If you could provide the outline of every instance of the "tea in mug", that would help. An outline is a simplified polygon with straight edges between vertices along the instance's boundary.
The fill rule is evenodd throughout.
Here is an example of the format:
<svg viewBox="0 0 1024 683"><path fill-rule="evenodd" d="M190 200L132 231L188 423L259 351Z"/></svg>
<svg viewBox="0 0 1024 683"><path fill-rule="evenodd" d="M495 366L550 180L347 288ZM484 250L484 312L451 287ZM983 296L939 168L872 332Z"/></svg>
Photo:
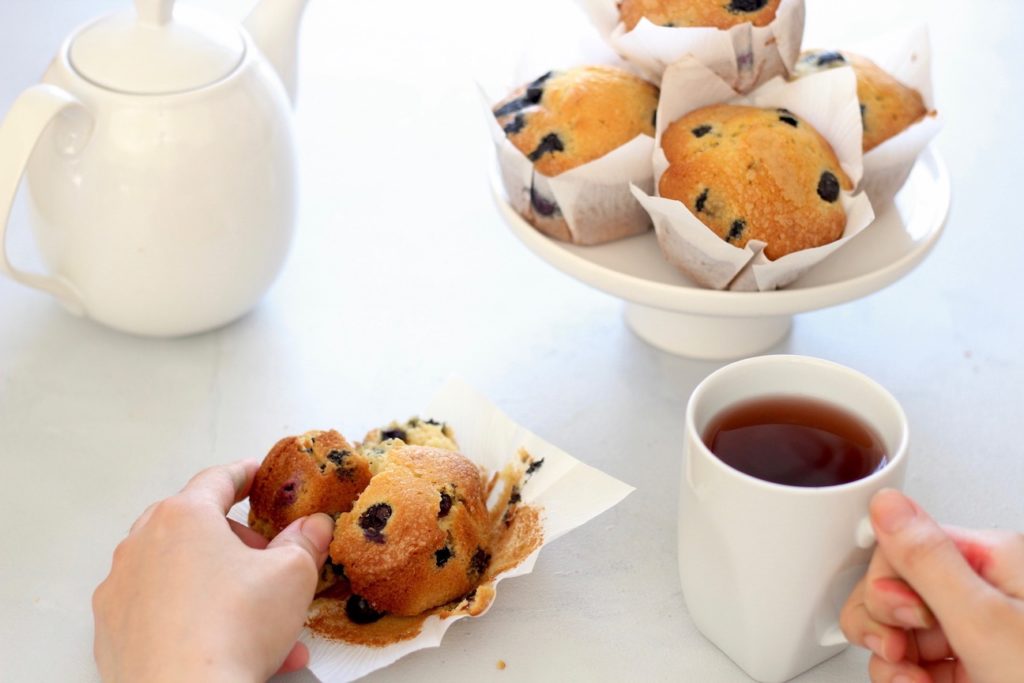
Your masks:
<svg viewBox="0 0 1024 683"><path fill-rule="evenodd" d="M726 408L712 418L704 434L704 443L721 461L746 474L772 483L803 487L821 487L845 484L865 477L886 466L886 455L881 438L876 431L859 417L840 407L822 400L799 396L776 395L749 399Z"/></svg>

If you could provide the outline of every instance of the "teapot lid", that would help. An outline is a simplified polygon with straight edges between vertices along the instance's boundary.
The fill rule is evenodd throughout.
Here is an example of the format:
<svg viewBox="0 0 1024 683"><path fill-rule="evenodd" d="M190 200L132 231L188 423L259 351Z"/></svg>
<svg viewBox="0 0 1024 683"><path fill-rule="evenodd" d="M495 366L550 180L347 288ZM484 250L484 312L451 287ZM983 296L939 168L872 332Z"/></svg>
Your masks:
<svg viewBox="0 0 1024 683"><path fill-rule="evenodd" d="M114 14L99 20L84 28L72 41L69 52L70 64L81 76L104 88L126 93L155 95L194 90L226 77L241 61L246 50L239 29L213 15L187 5L174 9L174 0L135 0L135 11Z"/></svg>

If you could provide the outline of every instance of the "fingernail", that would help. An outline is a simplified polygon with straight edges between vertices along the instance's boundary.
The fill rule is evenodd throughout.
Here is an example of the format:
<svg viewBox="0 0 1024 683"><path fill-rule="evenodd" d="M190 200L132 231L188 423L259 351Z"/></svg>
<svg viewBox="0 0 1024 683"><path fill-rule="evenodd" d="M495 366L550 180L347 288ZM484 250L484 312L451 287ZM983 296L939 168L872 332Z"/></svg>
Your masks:
<svg viewBox="0 0 1024 683"><path fill-rule="evenodd" d="M317 549L321 553L326 553L333 536L334 526L334 521L329 515L322 513L315 513L304 520L302 524L301 532Z"/></svg>
<svg viewBox="0 0 1024 683"><path fill-rule="evenodd" d="M928 625L919 609L913 607L905 606L897 608L893 611L893 616L900 625L909 628L924 628Z"/></svg>
<svg viewBox="0 0 1024 683"><path fill-rule="evenodd" d="M905 527L916 515L916 510L910 501L898 491L892 490L884 490L877 493L872 502L872 510L875 523L885 533L896 533Z"/></svg>
<svg viewBox="0 0 1024 683"><path fill-rule="evenodd" d="M913 683L911 678L903 674L898 674L891 679L891 683Z"/></svg>
<svg viewBox="0 0 1024 683"><path fill-rule="evenodd" d="M929 611L926 608L907 606L896 608L893 612L893 616L900 625L909 628L930 628L933 624L933 620Z"/></svg>
<svg viewBox="0 0 1024 683"><path fill-rule="evenodd" d="M864 637L864 644L875 654L884 659L883 650L883 641L878 635L869 634Z"/></svg>

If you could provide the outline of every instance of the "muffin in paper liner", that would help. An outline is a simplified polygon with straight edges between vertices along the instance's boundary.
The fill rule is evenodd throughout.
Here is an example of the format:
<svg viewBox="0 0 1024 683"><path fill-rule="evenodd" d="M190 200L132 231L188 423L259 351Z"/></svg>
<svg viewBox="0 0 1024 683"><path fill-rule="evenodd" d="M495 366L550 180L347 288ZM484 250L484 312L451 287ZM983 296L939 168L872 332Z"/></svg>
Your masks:
<svg viewBox="0 0 1024 683"><path fill-rule="evenodd" d="M836 69L789 83L778 77L745 96L739 94L713 72L693 58L687 57L669 67L664 74L658 111L654 157L655 187L669 165L660 144L662 135L670 124L691 111L715 104L725 103L790 110L813 126L832 146L843 170L855 186L862 177L862 128L854 74L851 69ZM703 287L739 291L767 291L785 286L839 248L871 223L875 215L866 195L841 191L839 199L848 218L841 238L823 246L794 252L772 261L763 254L765 243L751 239L744 248L734 246L721 239L706 226L680 201L649 195L642 187L634 186L632 192L651 215L660 247L667 260Z"/></svg>
<svg viewBox="0 0 1024 683"><path fill-rule="evenodd" d="M531 573L538 555L544 546L614 506L632 492L633 488L576 459L517 424L465 383L452 378L441 389L421 414L434 416L452 425L457 434L461 452L490 473L499 473L517 459L520 449L530 455L532 475L516 492L522 504L537 512L542 533L539 545L514 566L502 570L475 591L476 599L465 598L450 610L428 616L403 639L377 646L352 644L323 637L306 628L298 638L310 649L309 669L321 680L327 682L351 681L384 667L415 651L440 645L445 632L456 621L469 616L483 616L496 599L496 585L503 579ZM244 524L248 514L247 500L232 508L228 517ZM314 603L309 614L314 618L317 609Z"/></svg>
<svg viewBox="0 0 1024 683"><path fill-rule="evenodd" d="M654 179L650 161L654 146L654 138L642 134L601 157L555 176L546 176L536 170L531 160L510 142L492 112L492 105L500 99L481 87L481 94L502 180L512 207L539 231L555 239L581 245L596 245L645 232L651 229L651 219L631 193L630 184L653 191Z"/></svg>
<svg viewBox="0 0 1024 683"><path fill-rule="evenodd" d="M864 154L864 172L859 189L866 193L873 205L880 208L892 201L896 194L904 185L917 159L941 128L941 119L936 111L931 76L931 50L927 28L922 25L903 33L891 34L851 47L848 52L865 57L898 80L921 94L927 112L924 117ZM801 76L799 80L816 78L828 72L821 72ZM845 50L843 46L831 49Z"/></svg>
<svg viewBox="0 0 1024 683"><path fill-rule="evenodd" d="M616 52L654 80L658 80L669 65L689 55L710 69L738 92L747 92L776 76L787 76L799 54L804 29L805 11L804 0L782 0L773 22L763 27L756 27L748 22L724 30L713 27L672 27L658 26L643 18L631 31L627 31L619 15L618 0L576 0L603 38Z"/></svg>

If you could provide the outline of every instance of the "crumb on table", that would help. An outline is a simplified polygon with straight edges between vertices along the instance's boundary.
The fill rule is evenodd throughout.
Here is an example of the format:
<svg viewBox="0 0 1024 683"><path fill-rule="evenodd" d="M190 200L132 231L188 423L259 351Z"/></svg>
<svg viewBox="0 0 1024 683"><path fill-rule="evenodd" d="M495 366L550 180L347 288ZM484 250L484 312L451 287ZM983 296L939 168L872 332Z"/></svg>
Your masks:
<svg viewBox="0 0 1024 683"><path fill-rule="evenodd" d="M500 670L504 670L506 667L506 662L503 660L499 659L497 662L497 669Z"/></svg>

